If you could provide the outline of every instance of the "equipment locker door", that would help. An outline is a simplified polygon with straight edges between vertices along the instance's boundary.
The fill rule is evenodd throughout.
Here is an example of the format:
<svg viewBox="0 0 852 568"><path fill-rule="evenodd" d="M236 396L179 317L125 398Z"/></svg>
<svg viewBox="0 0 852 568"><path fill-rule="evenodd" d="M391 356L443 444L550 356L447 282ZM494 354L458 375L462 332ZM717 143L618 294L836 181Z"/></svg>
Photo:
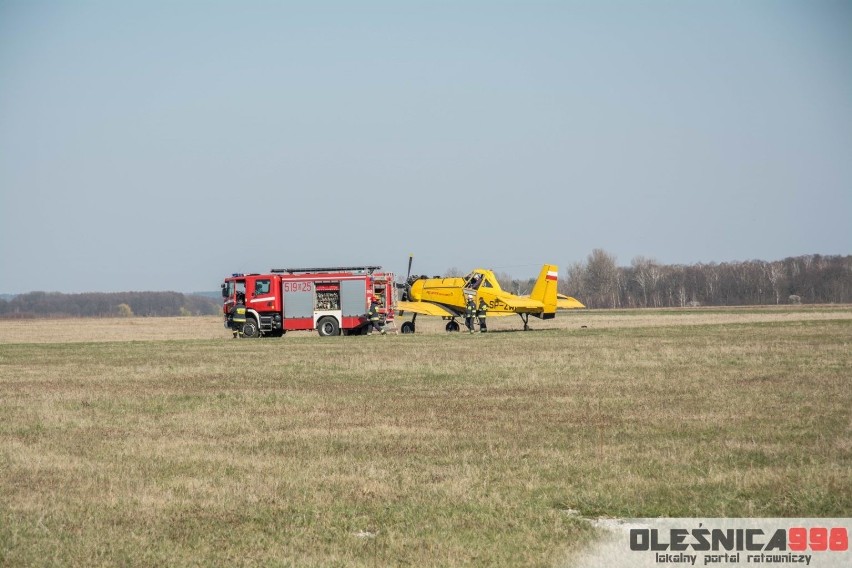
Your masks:
<svg viewBox="0 0 852 568"><path fill-rule="evenodd" d="M285 318L313 318L314 306L314 287L312 282L292 282L282 281L282 287L283 309Z"/></svg>
<svg viewBox="0 0 852 568"><path fill-rule="evenodd" d="M366 310L366 279L360 279L358 280L344 280L340 282L340 291L342 315L345 317L354 316L360 316L364 314Z"/></svg>

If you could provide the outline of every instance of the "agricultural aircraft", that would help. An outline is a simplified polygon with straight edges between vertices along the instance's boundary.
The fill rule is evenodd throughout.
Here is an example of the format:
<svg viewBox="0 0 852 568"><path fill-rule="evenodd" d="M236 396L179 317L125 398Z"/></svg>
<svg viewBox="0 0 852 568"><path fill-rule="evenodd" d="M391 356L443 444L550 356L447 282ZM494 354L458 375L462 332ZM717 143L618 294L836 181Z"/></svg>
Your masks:
<svg viewBox="0 0 852 568"><path fill-rule="evenodd" d="M574 298L557 293L558 269L556 265L544 264L530 294L526 296L521 296L502 290L495 275L491 270L478 268L464 277L442 277L410 276L412 257L409 257L408 275L404 287L403 299L397 303L398 313L413 312L412 321L403 322L401 329L402 333L414 333L417 315L437 316L447 320L446 329L449 333L461 329L455 318L464 317L467 298L471 295L477 304L480 298L484 300L487 307L487 317L501 317L516 314L522 318L525 331L529 329L528 322L530 315L543 320L555 318L557 309L568 309L585 308L583 304Z"/></svg>

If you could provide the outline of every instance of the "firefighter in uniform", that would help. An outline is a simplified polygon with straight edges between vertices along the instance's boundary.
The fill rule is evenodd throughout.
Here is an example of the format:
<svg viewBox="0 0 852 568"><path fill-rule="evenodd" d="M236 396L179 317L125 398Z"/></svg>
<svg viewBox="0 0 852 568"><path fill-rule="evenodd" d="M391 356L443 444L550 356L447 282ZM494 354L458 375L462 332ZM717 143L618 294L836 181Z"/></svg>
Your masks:
<svg viewBox="0 0 852 568"><path fill-rule="evenodd" d="M386 334L386 330L380 326L380 315L378 311L378 302L376 297L372 297L368 313L368 317L370 324L368 335L372 335L373 330L379 331L382 335Z"/></svg>
<svg viewBox="0 0 852 568"><path fill-rule="evenodd" d="M480 298L478 307L476 315L479 322L480 328L480 332L487 332L486 320L487 310L487 306L483 298Z"/></svg>
<svg viewBox="0 0 852 568"><path fill-rule="evenodd" d="M245 295L241 292L236 295L236 301L234 305L231 309L231 325L233 332L233 337L235 338L242 337L243 333L243 327L246 322L246 318Z"/></svg>
<svg viewBox="0 0 852 568"><path fill-rule="evenodd" d="M474 301L474 297L472 295L467 297L466 307L465 314L465 324L471 334L474 333L474 326L473 321L476 314L476 305Z"/></svg>

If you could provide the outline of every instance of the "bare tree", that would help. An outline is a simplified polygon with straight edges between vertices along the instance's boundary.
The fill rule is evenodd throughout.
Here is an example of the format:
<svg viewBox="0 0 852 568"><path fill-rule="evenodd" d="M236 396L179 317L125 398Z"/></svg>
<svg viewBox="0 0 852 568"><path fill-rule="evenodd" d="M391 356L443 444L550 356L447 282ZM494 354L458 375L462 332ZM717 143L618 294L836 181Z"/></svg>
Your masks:
<svg viewBox="0 0 852 568"><path fill-rule="evenodd" d="M649 294L653 294L662 275L661 268L655 259L641 256L637 256L631 262L633 269L633 279L640 287L642 294L643 302L642 306L647 308L648 302Z"/></svg>
<svg viewBox="0 0 852 568"><path fill-rule="evenodd" d="M611 255L602 249L594 249L588 257L586 273L586 280L591 299L594 307L619 307L618 270L615 257Z"/></svg>
<svg viewBox="0 0 852 568"><path fill-rule="evenodd" d="M768 263L763 266L765 276L770 283L771 286L774 293L776 305L780 304L781 292L781 282L783 274L783 266L778 262L771 262L773 263Z"/></svg>
<svg viewBox="0 0 852 568"><path fill-rule="evenodd" d="M569 296L580 298L586 298L588 294L585 286L586 270L584 263L580 262L576 262L569 265L565 272L565 276L559 280L559 287L561 292Z"/></svg>

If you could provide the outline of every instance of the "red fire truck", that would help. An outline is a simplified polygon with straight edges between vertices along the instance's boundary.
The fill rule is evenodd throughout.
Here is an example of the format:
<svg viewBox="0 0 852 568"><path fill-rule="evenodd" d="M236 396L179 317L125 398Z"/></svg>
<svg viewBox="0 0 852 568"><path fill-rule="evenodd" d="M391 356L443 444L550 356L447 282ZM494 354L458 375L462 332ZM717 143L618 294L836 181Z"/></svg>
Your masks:
<svg viewBox="0 0 852 568"><path fill-rule="evenodd" d="M316 329L320 336L349 335L368 333L369 323L365 316L373 296L379 301L380 313L388 324L393 322L396 300L393 274L381 271L379 266L362 266L356 267L300 268L273 269L267 274L234 274L222 283L223 309L226 327L234 329L232 314L234 306L242 302L245 306L246 321L241 331L245 337L274 336L279 337L288 331Z"/></svg>

